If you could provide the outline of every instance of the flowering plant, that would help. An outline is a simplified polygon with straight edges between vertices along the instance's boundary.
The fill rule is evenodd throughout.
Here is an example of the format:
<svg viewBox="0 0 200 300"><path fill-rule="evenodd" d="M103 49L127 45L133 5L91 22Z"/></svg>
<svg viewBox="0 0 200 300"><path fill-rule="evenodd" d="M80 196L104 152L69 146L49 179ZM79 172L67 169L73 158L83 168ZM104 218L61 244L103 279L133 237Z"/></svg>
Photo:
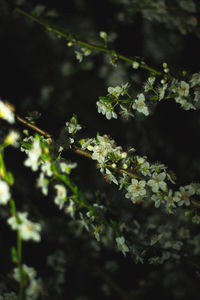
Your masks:
<svg viewBox="0 0 200 300"><path fill-rule="evenodd" d="M199 270L200 236L198 230L200 222L199 208L200 184L197 179L190 178L190 173L183 184L177 175L166 164L154 159L146 138L155 136L147 129L142 135L140 130L146 120L152 120L163 103L186 113L194 112L199 114L200 95L199 91L200 75L198 71L189 73L184 70L178 73L164 60L155 68L146 63L144 57L135 56L130 58L110 48L116 37L114 33L108 33L102 29L92 43L83 41L71 33L52 25L48 20L57 16L55 11L47 10L41 5L36 5L31 13L21 7L23 1L16 1L17 5L12 16L19 23L25 16L30 28L36 22L45 28L45 33L57 46L71 51L72 64L63 64L61 69L63 76L75 74L79 70L87 72L98 62L97 53L106 54L98 75L109 73L99 94L95 93L96 101L92 101L88 106L83 98L75 100L79 111L63 119L62 128L55 133L53 117L66 115L63 98L59 103L47 102L54 88L48 87L43 88L37 105L45 110L50 107L48 118L44 123L48 131L41 129L40 122L41 114L35 111L24 117L18 114L20 106L12 104L2 98L0 102L1 133L0 150L0 217L6 229L16 236L17 242L10 245L12 267L8 271L8 279L3 277L0 299L67 299L95 299L91 290L84 293L84 289L77 290L73 288L69 291L69 275L67 269L79 276L74 269L78 259L84 273L89 272L95 286L97 277L102 278L101 296L110 299L144 299L163 273L167 280L160 285L166 290L174 284L172 278L181 272L184 274L171 294L166 294L173 299L185 299L179 290L184 287L187 274L182 267L182 263L187 266L195 279L185 291L194 296L197 287L195 283L199 278ZM157 22L164 24L165 30L179 29L181 35L191 31L199 38L196 14L199 9L193 0L189 4L181 0L173 7L165 1L119 1L115 5L120 4L124 11L118 17L124 23L123 16L140 13L151 24ZM145 266L148 274L145 279L141 276L137 284L127 290L112 278L121 272L121 265L128 262L130 272L135 264L139 268ZM92 124L94 131L89 131L81 114L86 115L88 122L92 111L97 121ZM10 162L16 155L22 163L17 173ZM123 129L123 147L117 143L120 125ZM98 118L109 123L108 127L98 128ZM134 143L132 124L138 137ZM41 253L41 268L38 262L38 255L33 253ZM56 34L65 44L57 44ZM116 129L112 132L112 124L120 124ZM113 78L114 73L118 74L121 80ZM28 248L27 244L33 245L34 251ZM88 92L93 88L87 83ZM163 147L170 151L170 146L165 145ZM74 89L79 90L79 81ZM50 276L48 268L54 270ZM187 15L187 23L182 21ZM173 19L177 12L176 23ZM8 151L14 151L10 157ZM31 259L27 253L31 253Z"/></svg>

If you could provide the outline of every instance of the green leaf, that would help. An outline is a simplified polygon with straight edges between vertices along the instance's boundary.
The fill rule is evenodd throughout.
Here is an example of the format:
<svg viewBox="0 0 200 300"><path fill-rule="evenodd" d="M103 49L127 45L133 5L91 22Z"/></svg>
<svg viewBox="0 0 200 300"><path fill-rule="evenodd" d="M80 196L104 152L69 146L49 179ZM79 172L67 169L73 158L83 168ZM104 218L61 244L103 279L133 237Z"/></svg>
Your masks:
<svg viewBox="0 0 200 300"><path fill-rule="evenodd" d="M100 95L99 100L101 100L108 103L111 101L110 99L106 97L101 96Z"/></svg>
<svg viewBox="0 0 200 300"><path fill-rule="evenodd" d="M13 247L11 247L11 256L13 263L18 263L18 258L16 249L13 245Z"/></svg>
<svg viewBox="0 0 200 300"><path fill-rule="evenodd" d="M130 99L123 99L118 101L121 103L130 103Z"/></svg>
<svg viewBox="0 0 200 300"><path fill-rule="evenodd" d="M6 172L5 180L7 181L9 185L13 185L14 181L14 178L11 172Z"/></svg>

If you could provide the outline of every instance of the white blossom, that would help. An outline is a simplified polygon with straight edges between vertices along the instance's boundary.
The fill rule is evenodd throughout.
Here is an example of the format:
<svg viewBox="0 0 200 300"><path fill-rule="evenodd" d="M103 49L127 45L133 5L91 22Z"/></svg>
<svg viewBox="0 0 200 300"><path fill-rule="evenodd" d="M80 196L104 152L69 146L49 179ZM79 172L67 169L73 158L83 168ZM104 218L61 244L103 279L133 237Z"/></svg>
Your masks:
<svg viewBox="0 0 200 300"><path fill-rule="evenodd" d="M166 208L169 213L173 213L173 208L176 208L176 202L179 202L180 200L179 194L178 193L174 193L173 195L173 191L170 189L168 192L168 196L167 194L164 198L166 202Z"/></svg>
<svg viewBox="0 0 200 300"><path fill-rule="evenodd" d="M135 61L135 62L132 63L132 67L135 69L138 69L139 67L139 63Z"/></svg>
<svg viewBox="0 0 200 300"><path fill-rule="evenodd" d="M69 199L69 204L66 208L65 206L65 213L69 214L72 218L74 218L75 210L75 205L73 200L71 199Z"/></svg>
<svg viewBox="0 0 200 300"><path fill-rule="evenodd" d="M124 83L120 88L120 86L114 87L108 87L108 93L118 98L120 95L124 95L126 90L128 89L129 85L128 81L125 85Z"/></svg>
<svg viewBox="0 0 200 300"><path fill-rule="evenodd" d="M139 168L139 170L144 176L148 176L146 175L150 176L151 174L150 169L149 171L150 167L150 166L149 162L145 162L141 164Z"/></svg>
<svg viewBox="0 0 200 300"><path fill-rule="evenodd" d="M182 96L187 97L189 94L189 88L190 88L189 84L184 81L182 81L179 83L178 92L180 96Z"/></svg>
<svg viewBox="0 0 200 300"><path fill-rule="evenodd" d="M165 177L166 179L166 174L167 173L163 172L159 174L157 173L153 173L152 178L153 179L150 179L147 183L152 189L152 191L156 193L160 189L164 191L167 189L167 185L164 181Z"/></svg>
<svg viewBox="0 0 200 300"><path fill-rule="evenodd" d="M23 240L27 241L32 239L32 240L37 242L40 241L41 237L40 236L41 226L39 223L35 223L28 220L27 217L28 213L26 212L18 212L17 214L17 218L16 216L12 216L9 218L8 218L7 222L13 230L19 230L22 238Z"/></svg>
<svg viewBox="0 0 200 300"><path fill-rule="evenodd" d="M126 252L129 252L129 249L125 242L125 239L122 235L121 237L117 237L116 240L118 249L121 251L122 251L123 255L126 256Z"/></svg>
<svg viewBox="0 0 200 300"><path fill-rule="evenodd" d="M109 169L106 168L106 176L110 181L116 183L114 184L118 185L118 182L116 178Z"/></svg>
<svg viewBox="0 0 200 300"><path fill-rule="evenodd" d="M37 273L35 269L26 265L27 264L23 264L22 267L23 272L25 273L29 280L28 287L27 285L25 291L26 299L29 300L37 300L42 291L42 281L40 278L36 279ZM20 280L20 271L18 267L15 267L13 271L13 277L18 283Z"/></svg>
<svg viewBox="0 0 200 300"><path fill-rule="evenodd" d="M19 146L18 145L18 140L20 136L18 132L14 130L11 130L8 135L7 135L5 139L5 143L13 145L15 147Z"/></svg>
<svg viewBox="0 0 200 300"><path fill-rule="evenodd" d="M65 186L58 184L57 184L53 187L57 190L57 194L54 200L54 203L60 208L58 209L62 209L66 200L67 192L66 188L65 187Z"/></svg>
<svg viewBox="0 0 200 300"><path fill-rule="evenodd" d="M72 169L77 167L77 163L70 163L60 162L59 166L60 166L61 171L65 173L70 174L70 173Z"/></svg>
<svg viewBox="0 0 200 300"><path fill-rule="evenodd" d="M12 124L15 122L14 114L10 107L7 104L0 100L0 118L1 118Z"/></svg>
<svg viewBox="0 0 200 300"><path fill-rule="evenodd" d="M104 163L106 160L106 156L107 158L108 153L113 152L112 141L110 141L107 137L103 136L98 136L98 141L100 142L99 144L94 146L92 152L93 150L92 159L96 160L100 163Z"/></svg>
<svg viewBox="0 0 200 300"><path fill-rule="evenodd" d="M124 118L128 120L128 118L131 117L129 116L134 117L134 114L128 111L128 109L122 105L120 105L121 110L120 113L122 116Z"/></svg>
<svg viewBox="0 0 200 300"><path fill-rule="evenodd" d="M41 171L47 176L51 177L53 174L53 173L51 169L51 162L49 161L44 161L46 162L42 162L41 167Z"/></svg>
<svg viewBox="0 0 200 300"><path fill-rule="evenodd" d="M160 101L164 98L166 90L168 86L168 84L166 83L164 84L157 89L157 91L159 95L159 101Z"/></svg>
<svg viewBox="0 0 200 300"><path fill-rule="evenodd" d="M180 199L181 199L179 203L178 203L180 206L184 204L187 206L191 205L190 204L190 197L195 194L195 188L191 185L187 185L183 187L180 187L178 192L179 194Z"/></svg>
<svg viewBox="0 0 200 300"><path fill-rule="evenodd" d="M109 121L112 117L113 118L117 119L118 117L116 113L115 113L111 104L109 103L107 103L101 100L98 100L96 104L98 109L98 113L101 113L106 116L106 117Z"/></svg>
<svg viewBox="0 0 200 300"><path fill-rule="evenodd" d="M192 222L198 224L200 224L200 216L196 215L192 217Z"/></svg>
<svg viewBox="0 0 200 300"><path fill-rule="evenodd" d="M30 280L35 278L37 274L37 273L34 268L30 267L26 266L28 265L22 264L22 269L24 273L26 273ZM17 281L19 282L20 280L20 272L18 267L15 267L13 271L13 278Z"/></svg>
<svg viewBox="0 0 200 300"><path fill-rule="evenodd" d="M84 55L85 56L89 56L91 54L91 50L87 48L81 48L81 51L75 51L75 54L76 58L79 62L80 64L83 60Z"/></svg>
<svg viewBox="0 0 200 300"><path fill-rule="evenodd" d="M75 51L75 54L76 58L79 62L80 64L82 62L83 58L83 53L82 53L79 51Z"/></svg>
<svg viewBox="0 0 200 300"><path fill-rule="evenodd" d="M157 194L153 194L151 197L151 198L155 203L155 207L158 208L160 207L161 202L163 199L161 195Z"/></svg>
<svg viewBox="0 0 200 300"><path fill-rule="evenodd" d="M48 179L46 178L45 177L44 173L41 172L38 179L37 180L37 187L41 188L42 189L42 193L46 196L48 193Z"/></svg>
<svg viewBox="0 0 200 300"><path fill-rule="evenodd" d="M100 31L99 35L102 39L106 40L107 38L107 33L103 31Z"/></svg>
<svg viewBox="0 0 200 300"><path fill-rule="evenodd" d="M137 110L137 111L142 113L147 116L148 114L149 116L149 112L148 108L145 103L145 98L143 93L140 94L136 97L138 97L134 102L132 106L132 108Z"/></svg>
<svg viewBox="0 0 200 300"><path fill-rule="evenodd" d="M186 99L179 96L177 97L175 97L175 101L180 104L181 104L181 107L186 110L188 110L192 109L196 110L195 106L191 103L186 100Z"/></svg>
<svg viewBox="0 0 200 300"><path fill-rule="evenodd" d="M128 186L127 191L129 192L125 194L126 198L130 198L134 204L135 203L137 199L146 195L146 190L145 188L146 182L143 180L138 181L137 179L132 179L131 184Z"/></svg>
<svg viewBox="0 0 200 300"><path fill-rule="evenodd" d="M151 76L152 77L149 77L147 81L144 85L144 91L147 92L150 90L151 90L152 87L155 81L155 77Z"/></svg>
<svg viewBox="0 0 200 300"><path fill-rule="evenodd" d="M28 158L25 160L24 165L31 168L33 171L37 171L38 169L39 160L42 153L42 149L40 145L40 140L36 138L33 141L32 147L31 148L28 152Z"/></svg>
<svg viewBox="0 0 200 300"><path fill-rule="evenodd" d="M0 205L3 204L1 205L6 205L8 202L11 196L9 188L9 185L7 184L8 183L0 179Z"/></svg>
<svg viewBox="0 0 200 300"><path fill-rule="evenodd" d="M193 87L200 84L200 73L194 73L192 76L191 80L190 81L190 86Z"/></svg>
<svg viewBox="0 0 200 300"><path fill-rule="evenodd" d="M74 134L81 129L82 129L81 125L75 122L66 122L66 126L68 130L68 131L70 134Z"/></svg>

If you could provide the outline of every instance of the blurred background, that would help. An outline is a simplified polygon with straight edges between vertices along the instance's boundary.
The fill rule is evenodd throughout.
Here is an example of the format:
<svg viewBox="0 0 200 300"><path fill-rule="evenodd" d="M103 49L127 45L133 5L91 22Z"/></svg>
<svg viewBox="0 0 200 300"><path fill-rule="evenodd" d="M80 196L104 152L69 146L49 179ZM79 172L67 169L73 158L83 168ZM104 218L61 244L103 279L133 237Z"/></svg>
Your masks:
<svg viewBox="0 0 200 300"><path fill-rule="evenodd" d="M130 82L130 93L142 91L142 85L148 76L147 72L135 70L126 62L118 61L116 67L109 63L110 59L106 54L94 52L80 63L75 56L74 47L68 47L65 39L60 39L53 33L46 30L40 25L14 11L15 7L19 7L42 18L65 31L70 32L81 40L99 44L104 43L99 36L100 30L108 33L108 47L129 57L139 56L144 57L147 64L161 70L162 63L167 62L172 74L178 77L184 69L190 74L200 71L200 43L199 6L198 1L140 1L120 0L100 1L84 0L62 1L10 1L0 0L0 98L14 104L17 113L23 117L36 110L41 113L41 117L36 121L38 126L47 131L57 138L61 129L75 112L83 128L79 137L94 137L97 131L101 134L108 133L125 150L129 147L135 147L139 155L146 155L151 162L160 161L174 171L177 177L178 186L200 181L200 158L199 154L200 122L199 111L184 111L172 100L159 102L152 115L146 117L140 114L126 121L121 117L117 120L113 119L109 121L102 115L97 112L96 104L99 96L106 96L108 86L115 86ZM5 159L8 167L16 178L14 194L20 206L23 201L23 208L30 207L38 215L41 210L41 215L49 220L47 232L41 244L25 245L25 259L30 266L33 260L41 275L45 276L50 272L46 266L46 257L54 252L63 264L66 275L66 285L60 293L59 297L53 294L48 299L75 299L79 300L94 299L134 299L147 299L141 292L131 294L131 288L135 291L141 287L150 297L160 296L164 299L185 299L197 292L196 281L188 268L185 272L185 276L180 284L176 281L166 278L161 285L155 274L163 275L161 267L130 264L130 260L117 253L103 249L99 250L98 254L88 253L91 246L86 244L85 231L78 239L62 224L60 212L55 212L53 201L49 202L49 210L46 209L47 201L34 186L36 175L23 166L24 154L15 149L8 149ZM124 198L113 185L108 185L96 170L94 163L67 151L64 157L78 163L78 167L74 172L74 177L83 191L87 193L91 187L107 198L118 203ZM106 265L110 261L117 261L116 272L110 272L108 277L98 269L102 262ZM15 235L11 233L7 236L0 236L4 247L1 257L13 243ZM7 261L2 264L2 273L6 273L11 267L8 256ZM67 234L64 245L61 236L56 235L59 227L62 234ZM129 296L119 292L116 286L120 286L123 291L130 291ZM41 259L30 257L29 253L36 253ZM1 228L2 233L8 227L3 223ZM23 125L17 124L19 131L23 130ZM1 214L6 217L7 212L2 209ZM66 257L59 249L63 247ZM166 296L163 293L163 288L167 290ZM148 286L148 280L154 284ZM70 249L77 249L72 254ZM187 281L182 292L184 281ZM0 130L4 130L3 123ZM110 292L107 285L111 285Z"/></svg>

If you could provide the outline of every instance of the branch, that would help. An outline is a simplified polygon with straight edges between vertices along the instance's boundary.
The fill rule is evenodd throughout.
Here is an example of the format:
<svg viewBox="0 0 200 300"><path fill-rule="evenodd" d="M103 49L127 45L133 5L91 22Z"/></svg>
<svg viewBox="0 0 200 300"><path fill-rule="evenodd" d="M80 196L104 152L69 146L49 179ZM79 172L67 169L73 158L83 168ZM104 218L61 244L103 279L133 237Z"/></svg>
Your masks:
<svg viewBox="0 0 200 300"><path fill-rule="evenodd" d="M39 128L39 127L28 122L24 119L21 117L17 115L15 115L17 120L21 123L25 125L38 133L48 138L52 138L52 135L49 133ZM128 171L124 170L120 168L113 168L112 166L108 166L108 168L112 169L118 173L122 174L126 174L132 178L144 179L143 178ZM90 159L92 159L92 154L87 151L82 149L78 147L74 147L73 150L76 153L82 156L84 156Z"/></svg>
<svg viewBox="0 0 200 300"><path fill-rule="evenodd" d="M17 115L15 115L16 119L20 122L24 124L28 127L32 129L42 135L48 138L52 137L51 136L50 134L44 131L35 125L28 122L24 119Z"/></svg>
<svg viewBox="0 0 200 300"><path fill-rule="evenodd" d="M49 24L35 17L21 9L17 8L16 7L15 12L16 12L27 17L43 26L48 30L55 33L61 37L62 37L70 42L75 43L73 44L78 44L86 48L87 48L110 54L112 56L114 55L116 58L132 63L136 62L137 60L127 57L118 53L114 50L103 47L90 43L76 39L69 34L63 32L59 29L57 29ZM142 61L140 65L141 68L147 70L152 73L159 76L165 74L149 66L144 62ZM170 76L169 73L167 76L171 77Z"/></svg>
<svg viewBox="0 0 200 300"><path fill-rule="evenodd" d="M44 136L48 138L52 138L52 135L49 133L39 128L39 127L28 122L19 116L17 115L15 115L17 120L21 123L25 125L35 131ZM143 179L145 179L144 178L129 171L119 168L115 168L110 165L106 167L109 168L113 170L113 171L122 175L125 174L132 178ZM82 156L84 156L90 159L92 159L92 154L87 151L76 146L71 150L78 154ZM191 204L195 207L199 209L200 209L200 203L192 199L191 200Z"/></svg>

